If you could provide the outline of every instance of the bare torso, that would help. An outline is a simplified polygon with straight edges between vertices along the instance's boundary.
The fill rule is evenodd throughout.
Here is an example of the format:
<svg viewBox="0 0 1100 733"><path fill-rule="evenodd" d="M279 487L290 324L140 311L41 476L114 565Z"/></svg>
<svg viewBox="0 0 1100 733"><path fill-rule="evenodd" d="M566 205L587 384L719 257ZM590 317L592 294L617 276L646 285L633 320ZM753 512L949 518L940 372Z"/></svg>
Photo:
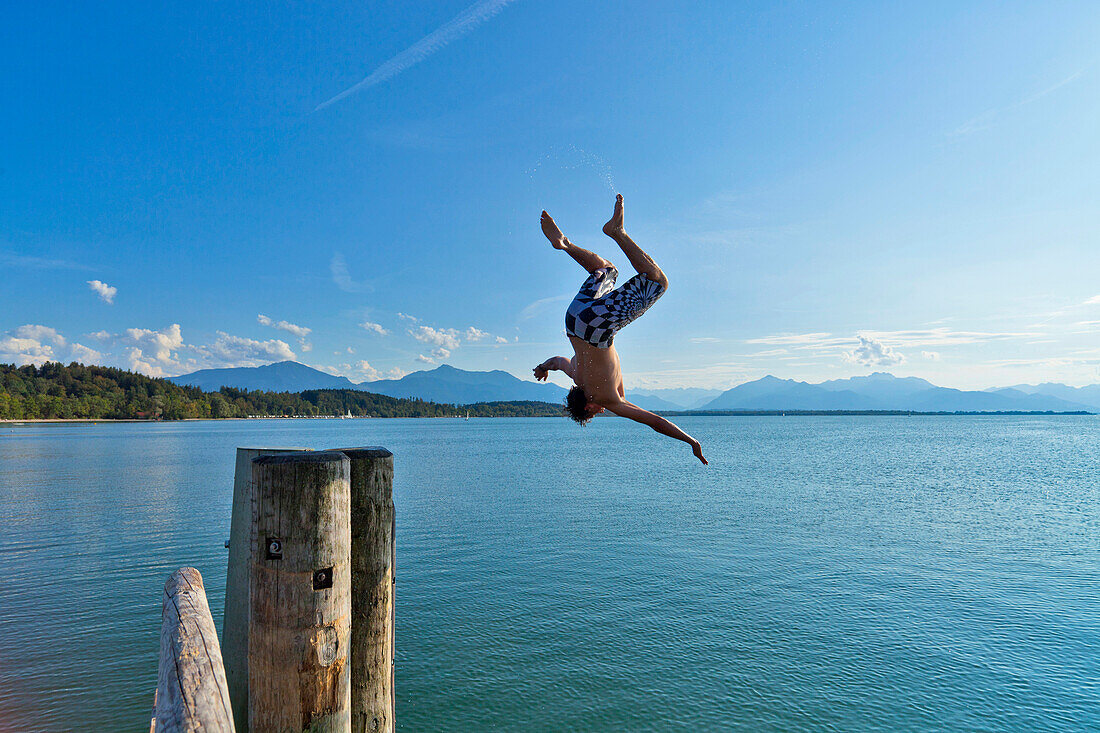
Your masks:
<svg viewBox="0 0 1100 733"><path fill-rule="evenodd" d="M619 357L613 345L607 348L600 348L570 334L569 338L576 354L572 361L574 382L583 389L590 400L596 403L613 402L625 397Z"/></svg>

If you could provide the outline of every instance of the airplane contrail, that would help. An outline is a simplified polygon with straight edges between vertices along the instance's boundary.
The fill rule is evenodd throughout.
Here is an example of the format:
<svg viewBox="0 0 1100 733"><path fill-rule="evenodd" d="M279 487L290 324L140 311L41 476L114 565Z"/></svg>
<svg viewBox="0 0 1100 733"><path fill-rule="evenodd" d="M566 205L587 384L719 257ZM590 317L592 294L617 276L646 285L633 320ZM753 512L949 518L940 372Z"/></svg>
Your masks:
<svg viewBox="0 0 1100 733"><path fill-rule="evenodd" d="M317 106L315 112L325 108L353 94L381 83L401 73L495 16L516 0L483 0L467 8L450 21L383 63L364 79Z"/></svg>

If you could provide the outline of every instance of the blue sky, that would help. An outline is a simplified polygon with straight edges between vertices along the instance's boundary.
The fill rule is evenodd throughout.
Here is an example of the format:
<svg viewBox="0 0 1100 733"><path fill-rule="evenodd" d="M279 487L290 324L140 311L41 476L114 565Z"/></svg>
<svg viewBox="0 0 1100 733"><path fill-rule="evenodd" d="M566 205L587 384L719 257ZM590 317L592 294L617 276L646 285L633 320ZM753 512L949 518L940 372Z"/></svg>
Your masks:
<svg viewBox="0 0 1100 733"><path fill-rule="evenodd" d="M236 4L226 3L25 4L7 11L0 44L0 362L76 359L171 375L209 366L253 365L289 357L361 381L443 364L528 375L535 362L570 350L562 334L563 311L585 274L541 237L537 216L546 207L573 240L630 267L600 230L617 190L626 196L628 229L671 278L669 294L617 338L628 387L730 386L768 373L813 381L885 370L962 388L1037 382L1100 383L1100 50L1100 7L1094 3L812 3L493 1L425 3Z"/></svg>

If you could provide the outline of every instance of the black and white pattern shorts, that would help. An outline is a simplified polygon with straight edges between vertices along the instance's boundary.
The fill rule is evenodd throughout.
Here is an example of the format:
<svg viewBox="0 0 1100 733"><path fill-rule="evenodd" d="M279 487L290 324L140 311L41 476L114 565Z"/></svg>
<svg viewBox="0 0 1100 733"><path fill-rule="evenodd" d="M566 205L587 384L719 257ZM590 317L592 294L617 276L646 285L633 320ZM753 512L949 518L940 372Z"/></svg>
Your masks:
<svg viewBox="0 0 1100 733"><path fill-rule="evenodd" d="M594 271L585 281L577 295L568 307L566 315L566 332L600 348L607 348L611 346L616 332L642 315L665 291L665 287L642 274L634 276L618 289L612 290L619 272L613 267L605 267Z"/></svg>

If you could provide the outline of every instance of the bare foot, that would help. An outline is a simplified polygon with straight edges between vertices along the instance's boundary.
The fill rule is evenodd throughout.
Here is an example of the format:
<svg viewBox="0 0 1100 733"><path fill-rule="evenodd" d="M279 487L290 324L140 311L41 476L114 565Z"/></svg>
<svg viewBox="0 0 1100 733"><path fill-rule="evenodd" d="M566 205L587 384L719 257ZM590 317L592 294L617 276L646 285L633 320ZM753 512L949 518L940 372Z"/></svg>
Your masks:
<svg viewBox="0 0 1100 733"><path fill-rule="evenodd" d="M624 232L624 202L623 197L620 193L616 198L613 216L603 227L603 232L613 239Z"/></svg>
<svg viewBox="0 0 1100 733"><path fill-rule="evenodd" d="M543 209L540 222L542 230L545 235L555 249L563 250L567 248L565 237L550 215Z"/></svg>

